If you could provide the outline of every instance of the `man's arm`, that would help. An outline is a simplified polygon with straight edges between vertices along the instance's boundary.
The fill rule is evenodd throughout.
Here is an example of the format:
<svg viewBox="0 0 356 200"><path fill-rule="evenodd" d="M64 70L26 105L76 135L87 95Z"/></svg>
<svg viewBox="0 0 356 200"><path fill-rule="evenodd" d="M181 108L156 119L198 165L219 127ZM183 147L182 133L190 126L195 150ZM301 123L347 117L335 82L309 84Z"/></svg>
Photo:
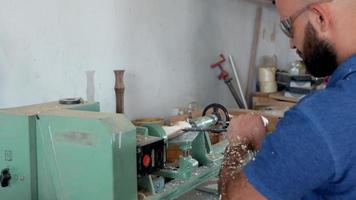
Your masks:
<svg viewBox="0 0 356 200"><path fill-rule="evenodd" d="M230 200L264 200L268 199L266 198L256 190L255 189L248 181L243 172L237 173L236 180L231 182L228 186L227 190L226 195L222 195L222 199L225 200L225 199Z"/></svg>
<svg viewBox="0 0 356 200"><path fill-rule="evenodd" d="M266 198L256 190L254 188L249 182L241 169L253 158L255 149L259 149L266 134L266 129L259 115L248 114L246 115L242 115L232 120L229 127L228 132L229 145L226 148L220 173L219 184L219 191L223 199L252 199L261 200Z"/></svg>
<svg viewBox="0 0 356 200"><path fill-rule="evenodd" d="M242 170L243 166L250 160L253 154L251 150L252 149L250 145L240 144L234 144L236 145L231 145L227 147L225 151L225 155L224 159L220 173L219 186L219 191L221 195L222 199L233 200L265 200L266 198L255 189L249 182L244 174Z"/></svg>
<svg viewBox="0 0 356 200"><path fill-rule="evenodd" d="M241 144L251 144L252 149L260 150L255 159L243 167L243 173L241 165L238 169L234 169L237 160L245 160L240 156L247 154L242 151L238 154L226 152L225 159L225 163L231 164L230 166L225 164L222 166L220 180L221 184L220 191L223 195L224 199L258 199L264 196L268 199L278 200L293 199L301 199L309 193L319 187L324 185L329 182L333 181L337 172L335 166L335 160L327 139L324 135L330 135L329 130L320 130L310 118L310 117L300 110L299 107L294 107L285 113L284 117L278 124L275 131L266 138L263 134L263 125L259 125L260 121L252 115L239 117L231 121L228 131L230 146L234 146L234 139L245 138L245 142ZM254 190L259 190L260 194Z"/></svg>

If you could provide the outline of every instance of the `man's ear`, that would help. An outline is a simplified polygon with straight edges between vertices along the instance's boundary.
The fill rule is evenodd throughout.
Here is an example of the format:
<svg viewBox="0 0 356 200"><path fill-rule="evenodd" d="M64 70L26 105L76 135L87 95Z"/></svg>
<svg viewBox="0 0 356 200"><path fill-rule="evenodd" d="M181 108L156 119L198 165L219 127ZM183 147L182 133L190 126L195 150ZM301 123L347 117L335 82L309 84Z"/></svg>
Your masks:
<svg viewBox="0 0 356 200"><path fill-rule="evenodd" d="M320 5L314 5L310 8L314 15L313 17L312 15L313 24L315 24L321 32L325 32L329 30L331 23L331 16L329 11L324 6Z"/></svg>

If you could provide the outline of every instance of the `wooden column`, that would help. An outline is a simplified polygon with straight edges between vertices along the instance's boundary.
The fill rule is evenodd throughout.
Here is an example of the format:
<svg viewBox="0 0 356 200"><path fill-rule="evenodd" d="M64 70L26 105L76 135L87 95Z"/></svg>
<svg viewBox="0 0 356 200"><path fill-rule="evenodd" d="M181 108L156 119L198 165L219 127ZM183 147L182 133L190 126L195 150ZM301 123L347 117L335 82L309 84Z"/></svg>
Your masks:
<svg viewBox="0 0 356 200"><path fill-rule="evenodd" d="M114 70L115 76L115 84L116 102L116 113L124 113L124 91L125 89L124 82L123 78L125 70Z"/></svg>

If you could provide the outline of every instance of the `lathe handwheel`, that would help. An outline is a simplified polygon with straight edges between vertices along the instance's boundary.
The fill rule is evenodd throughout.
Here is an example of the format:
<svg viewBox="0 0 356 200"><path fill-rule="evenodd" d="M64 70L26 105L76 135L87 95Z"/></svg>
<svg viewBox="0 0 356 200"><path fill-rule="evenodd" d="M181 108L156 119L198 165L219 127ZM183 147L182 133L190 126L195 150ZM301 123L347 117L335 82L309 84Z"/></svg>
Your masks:
<svg viewBox="0 0 356 200"><path fill-rule="evenodd" d="M226 128L228 123L226 122L230 121L230 117L228 112L226 108L220 104L215 103L208 105L204 110L202 116L206 116L207 114L211 114L216 116L218 119L218 124L222 125L223 127L221 128ZM213 111L212 113L208 113L208 111L211 109L213 109ZM222 115L223 113L223 117Z"/></svg>

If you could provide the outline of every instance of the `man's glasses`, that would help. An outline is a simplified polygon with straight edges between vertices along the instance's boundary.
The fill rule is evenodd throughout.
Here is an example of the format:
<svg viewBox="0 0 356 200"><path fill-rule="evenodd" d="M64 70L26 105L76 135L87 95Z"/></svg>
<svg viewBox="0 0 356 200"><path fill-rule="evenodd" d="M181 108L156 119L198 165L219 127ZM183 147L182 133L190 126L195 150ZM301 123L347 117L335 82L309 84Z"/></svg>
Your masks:
<svg viewBox="0 0 356 200"><path fill-rule="evenodd" d="M323 0L325 1L320 1L309 4L303 8L299 10L295 13L289 17L280 21L280 27L283 32L290 38L293 38L293 26L294 22L297 18L299 16L303 13L311 8L311 6L322 3L327 3L332 1L334 0Z"/></svg>

